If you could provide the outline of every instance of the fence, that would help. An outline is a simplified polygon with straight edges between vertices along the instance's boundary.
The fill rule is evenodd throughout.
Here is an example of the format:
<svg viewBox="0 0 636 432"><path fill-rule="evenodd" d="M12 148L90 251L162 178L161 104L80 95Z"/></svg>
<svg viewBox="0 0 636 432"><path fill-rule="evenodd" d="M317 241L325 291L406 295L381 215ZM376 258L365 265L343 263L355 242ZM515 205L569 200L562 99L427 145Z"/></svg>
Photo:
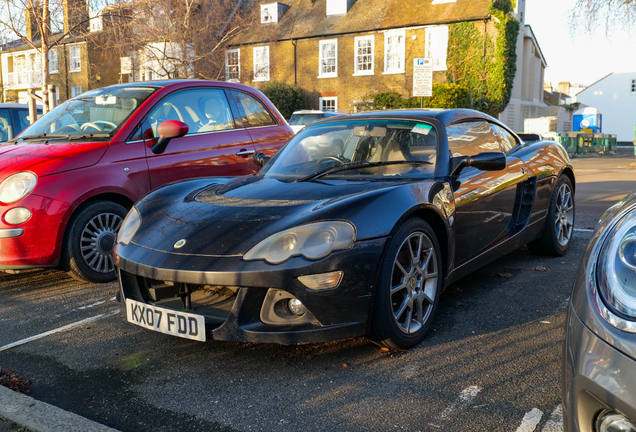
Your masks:
<svg viewBox="0 0 636 432"><path fill-rule="evenodd" d="M545 137L558 142L571 154L604 153L615 151L617 146L617 139L615 134L599 134L589 133L567 132L561 133L552 133Z"/></svg>

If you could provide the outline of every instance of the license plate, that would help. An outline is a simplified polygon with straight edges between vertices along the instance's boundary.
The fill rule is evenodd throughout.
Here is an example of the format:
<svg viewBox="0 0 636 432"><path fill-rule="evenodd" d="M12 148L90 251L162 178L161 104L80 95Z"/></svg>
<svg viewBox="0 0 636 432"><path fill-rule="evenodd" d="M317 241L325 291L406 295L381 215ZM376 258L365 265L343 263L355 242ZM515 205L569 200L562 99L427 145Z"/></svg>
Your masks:
<svg viewBox="0 0 636 432"><path fill-rule="evenodd" d="M127 320L132 323L148 329L175 336L200 341L206 341L205 326L205 321L203 316L156 307L130 299L126 299Z"/></svg>

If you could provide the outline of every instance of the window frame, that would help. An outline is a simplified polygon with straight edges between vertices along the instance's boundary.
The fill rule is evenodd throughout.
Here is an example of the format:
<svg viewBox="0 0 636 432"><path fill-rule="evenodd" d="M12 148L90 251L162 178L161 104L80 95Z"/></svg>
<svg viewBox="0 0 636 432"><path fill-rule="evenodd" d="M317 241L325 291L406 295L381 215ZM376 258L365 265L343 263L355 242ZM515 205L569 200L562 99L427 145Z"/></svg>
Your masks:
<svg viewBox="0 0 636 432"><path fill-rule="evenodd" d="M261 9L261 24L268 24L277 23L278 21L278 4L279 3L275 2L274 3L262 4L260 5ZM264 11L268 10L269 16L272 18L268 21L264 21L263 19ZM275 13L272 13L272 6L274 10L273 12Z"/></svg>
<svg viewBox="0 0 636 432"><path fill-rule="evenodd" d="M81 44L73 44L69 46L69 72L81 72L82 70L81 48ZM73 55L73 51L77 50L77 55L75 58ZM75 59L78 59L77 64L73 64Z"/></svg>
<svg viewBox="0 0 636 432"><path fill-rule="evenodd" d="M405 73L405 53L406 37L406 33L404 29L400 30L393 30L385 32L384 45L384 70L383 74L398 74ZM400 55L401 61L401 68L394 69L388 70L389 62L389 38L394 37L399 37L402 36L402 41L401 46L398 46L399 52L396 54Z"/></svg>
<svg viewBox="0 0 636 432"><path fill-rule="evenodd" d="M59 53L57 47L52 47L54 48L49 49L48 53L49 59L49 74L59 73Z"/></svg>
<svg viewBox="0 0 636 432"><path fill-rule="evenodd" d="M425 58L429 58L432 59L433 71L447 71L447 65L448 38L449 30L448 26L437 26L433 27L427 27L425 30ZM439 39L443 33L443 35L445 42L443 57L439 56L435 57L436 54L439 55L436 49L439 44ZM436 64L436 60L440 60L440 64ZM434 51L431 56L431 50ZM441 60L443 60L443 65L441 61Z"/></svg>
<svg viewBox="0 0 636 432"><path fill-rule="evenodd" d="M254 82L269 81L270 79L270 75L269 46L262 46L258 47L253 47L253 59L254 75L253 80ZM259 70L257 67L257 51L259 51L263 49L265 53L265 57L267 61L267 67L262 69L266 71L266 76L259 77Z"/></svg>
<svg viewBox="0 0 636 432"><path fill-rule="evenodd" d="M338 78L338 39L326 39L319 41L319 73L318 78ZM335 62L334 67L334 72L323 73L323 46L334 43L334 51L335 55L334 58Z"/></svg>
<svg viewBox="0 0 636 432"><path fill-rule="evenodd" d="M226 80L227 82L231 82L240 83L240 74L241 70L240 59L240 49L238 48L236 49L229 49L225 51L225 58ZM228 62L228 58L229 54L234 54L235 52L237 55L237 65L231 65L237 67L238 77L236 78L230 78L230 72L229 70L230 66Z"/></svg>
<svg viewBox="0 0 636 432"><path fill-rule="evenodd" d="M336 96L332 96L330 97L319 97L319 108L321 111L330 112L336 112L338 109L338 97ZM323 105L325 101L332 101L334 102L334 106L333 110L331 109L325 109Z"/></svg>
<svg viewBox="0 0 636 432"><path fill-rule="evenodd" d="M354 72L353 76L365 76L374 75L374 58L375 52L374 39L374 35L369 35L367 36L360 36L354 38ZM359 58L363 56L358 53L359 48L358 43L366 40L370 41L370 50L371 48L370 57L371 58L370 65L370 70L361 71L359 68Z"/></svg>
<svg viewBox="0 0 636 432"><path fill-rule="evenodd" d="M71 86L71 98L73 98L82 94L83 93L83 89L82 86ZM77 93L74 95L73 96L74 89L79 89L79 93Z"/></svg>

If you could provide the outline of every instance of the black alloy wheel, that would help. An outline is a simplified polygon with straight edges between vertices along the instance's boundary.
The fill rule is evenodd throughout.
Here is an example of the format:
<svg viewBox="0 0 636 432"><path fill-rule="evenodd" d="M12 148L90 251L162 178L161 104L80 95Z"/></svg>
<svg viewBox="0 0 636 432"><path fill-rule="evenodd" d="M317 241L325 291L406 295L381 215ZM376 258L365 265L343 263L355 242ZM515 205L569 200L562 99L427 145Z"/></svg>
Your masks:
<svg viewBox="0 0 636 432"><path fill-rule="evenodd" d="M431 324L438 305L442 286L442 263L439 245L432 229L428 223L418 218L412 218L403 223L392 238L383 259L375 292L374 311L372 318L371 338L377 343L391 349L407 349L422 341Z"/></svg>
<svg viewBox="0 0 636 432"><path fill-rule="evenodd" d="M60 267L67 272L74 278L80 281L98 283L104 283L114 280L116 276L113 264L113 248L116 243L118 231L124 218L128 212L126 208L119 204L107 201L96 201L88 204L78 210L69 223L64 242Z"/></svg>

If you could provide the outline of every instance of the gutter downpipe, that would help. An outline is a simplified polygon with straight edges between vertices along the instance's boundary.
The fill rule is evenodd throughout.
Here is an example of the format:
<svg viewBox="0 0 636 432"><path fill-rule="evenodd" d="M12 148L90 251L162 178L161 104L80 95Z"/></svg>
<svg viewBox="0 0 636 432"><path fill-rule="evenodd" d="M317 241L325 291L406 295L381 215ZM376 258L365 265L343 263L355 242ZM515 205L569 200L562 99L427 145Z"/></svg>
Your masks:
<svg viewBox="0 0 636 432"><path fill-rule="evenodd" d="M294 85L297 85L297 41L292 40L292 42L291 42L294 47Z"/></svg>

